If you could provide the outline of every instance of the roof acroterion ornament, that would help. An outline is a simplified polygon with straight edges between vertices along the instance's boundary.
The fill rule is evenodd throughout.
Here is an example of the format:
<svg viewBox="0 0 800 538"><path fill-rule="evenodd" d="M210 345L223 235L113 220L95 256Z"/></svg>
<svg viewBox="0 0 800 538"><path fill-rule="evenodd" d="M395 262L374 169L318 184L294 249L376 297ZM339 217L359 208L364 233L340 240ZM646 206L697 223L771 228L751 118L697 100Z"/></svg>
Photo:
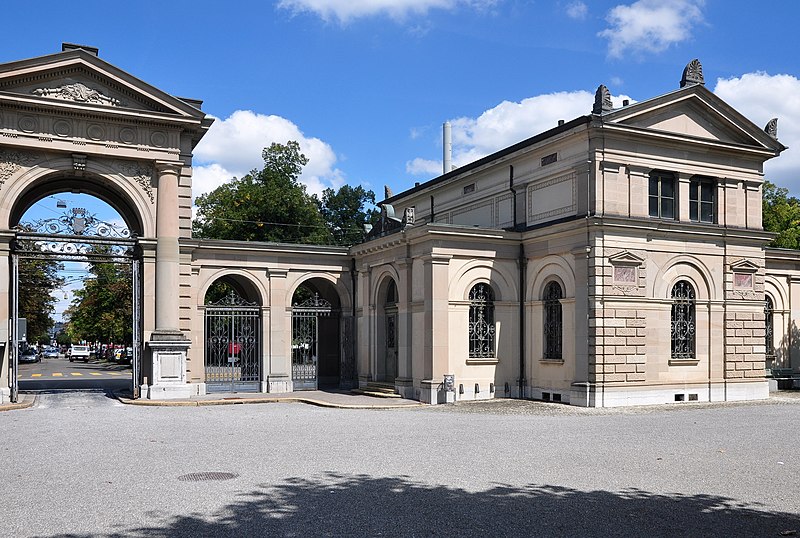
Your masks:
<svg viewBox="0 0 800 538"><path fill-rule="evenodd" d="M704 77L701 63L698 59L694 59L687 64L683 72L682 78L680 82L680 87L682 88L690 84L699 84L704 85Z"/></svg>
<svg viewBox="0 0 800 538"><path fill-rule="evenodd" d="M765 126L764 130L768 135L777 140L778 136L778 118L772 118Z"/></svg>
<svg viewBox="0 0 800 538"><path fill-rule="evenodd" d="M606 86L601 84L598 88L595 95L594 105L592 111L593 114L601 114L606 112L610 112L613 108L610 92Z"/></svg>

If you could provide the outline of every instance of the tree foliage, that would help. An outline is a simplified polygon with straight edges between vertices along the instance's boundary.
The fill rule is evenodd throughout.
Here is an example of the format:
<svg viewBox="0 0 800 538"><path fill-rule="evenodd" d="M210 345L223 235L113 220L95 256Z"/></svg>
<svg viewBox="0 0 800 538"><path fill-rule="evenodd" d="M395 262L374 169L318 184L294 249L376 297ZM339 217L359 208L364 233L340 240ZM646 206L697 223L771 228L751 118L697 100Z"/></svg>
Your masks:
<svg viewBox="0 0 800 538"><path fill-rule="evenodd" d="M20 260L18 285L19 295L19 316L27 319L27 337L29 342L45 342L49 340L48 333L54 322L52 316L57 299L51 295L52 291L63 285L63 278L59 276L60 263L49 260L24 258Z"/></svg>
<svg viewBox="0 0 800 538"><path fill-rule="evenodd" d="M299 175L308 160L300 151L298 142L289 141L286 145L274 143L263 151L264 167L260 170L254 170L240 179L237 178L196 199L197 217L194 222L194 235L203 238L301 243L325 242L327 232L315 200L298 180Z"/></svg>
<svg viewBox="0 0 800 538"><path fill-rule="evenodd" d="M766 180L763 186L762 209L763 226L765 230L777 233L777 237L768 246L783 248L800 249L800 200L788 194L788 189L779 187Z"/></svg>
<svg viewBox="0 0 800 538"><path fill-rule="evenodd" d="M241 178L237 178L196 199L197 215L192 227L195 237L233 240L346 245L355 243L363 237L363 225L374 218L373 211L366 208L375 202L374 193L361 187L342 186L338 191L326 188L321 199L307 193L305 187L298 179L308 159L301 153L298 142L290 141L285 144L274 143L262 151L264 168L253 171Z"/></svg>
<svg viewBox="0 0 800 538"><path fill-rule="evenodd" d="M352 245L362 240L364 224L374 221L380 214L374 209L367 209L367 205L375 205L375 196L373 191L367 190L360 186L354 187L344 184L338 191L328 188L323 191L320 206L320 211L335 244L340 245Z"/></svg>
<svg viewBox="0 0 800 538"><path fill-rule="evenodd" d="M89 262L89 271L94 277L84 280L84 287L75 292L75 297L66 312L68 320L66 331L72 341L97 341L105 343L132 343L132 269L130 265L103 261Z"/></svg>

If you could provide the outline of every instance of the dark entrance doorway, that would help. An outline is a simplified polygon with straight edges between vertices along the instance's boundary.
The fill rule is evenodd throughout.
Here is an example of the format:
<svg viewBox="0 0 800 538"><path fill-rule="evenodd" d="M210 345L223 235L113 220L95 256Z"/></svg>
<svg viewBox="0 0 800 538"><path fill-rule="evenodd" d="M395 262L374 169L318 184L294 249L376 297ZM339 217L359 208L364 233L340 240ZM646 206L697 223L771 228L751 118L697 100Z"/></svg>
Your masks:
<svg viewBox="0 0 800 538"><path fill-rule="evenodd" d="M317 285L312 281L298 288L293 297L292 304L292 340L291 344L292 362L292 382L295 390L312 390L323 387L338 387L342 381L341 353L342 341L341 337L342 331L338 299L329 284L321 282ZM327 297L320 293L326 293Z"/></svg>

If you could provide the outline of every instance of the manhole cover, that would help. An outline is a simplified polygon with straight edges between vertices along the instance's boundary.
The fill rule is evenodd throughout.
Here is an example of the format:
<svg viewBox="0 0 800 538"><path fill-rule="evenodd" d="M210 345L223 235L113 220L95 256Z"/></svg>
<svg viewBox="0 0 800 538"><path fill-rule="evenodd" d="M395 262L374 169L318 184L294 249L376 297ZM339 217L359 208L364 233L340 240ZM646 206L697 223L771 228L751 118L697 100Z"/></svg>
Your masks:
<svg viewBox="0 0 800 538"><path fill-rule="evenodd" d="M191 473L179 476L177 480L184 481L219 481L230 480L238 477L239 475L235 473L223 472L199 472L197 473Z"/></svg>

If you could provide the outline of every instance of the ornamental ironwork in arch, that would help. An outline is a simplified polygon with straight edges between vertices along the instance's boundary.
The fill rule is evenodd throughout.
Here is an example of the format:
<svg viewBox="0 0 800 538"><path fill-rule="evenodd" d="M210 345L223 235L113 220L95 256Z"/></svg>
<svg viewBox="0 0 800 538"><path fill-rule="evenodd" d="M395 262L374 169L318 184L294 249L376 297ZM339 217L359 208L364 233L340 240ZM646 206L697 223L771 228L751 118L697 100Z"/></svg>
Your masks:
<svg viewBox="0 0 800 538"><path fill-rule="evenodd" d="M14 247L15 252L33 256L55 255L67 258L125 258L133 256L137 236L125 226L100 220L92 213L83 208L74 208L58 217L27 222L21 222L15 228L17 235Z"/></svg>
<svg viewBox="0 0 800 538"><path fill-rule="evenodd" d="M696 321L695 316L695 303L696 297L694 287L687 281L683 280L678 282L673 286L671 294L672 301L671 320L671 357L677 359L695 359L695 354Z"/></svg>
<svg viewBox="0 0 800 538"><path fill-rule="evenodd" d="M217 301L207 303L207 306L216 307L249 307L251 308L260 306L257 301L249 301L244 298L234 290L230 289L224 296Z"/></svg>
<svg viewBox="0 0 800 538"><path fill-rule="evenodd" d="M470 290L469 297L470 304L469 311L469 358L493 358L495 354L495 339L494 306L494 292L488 284L479 283Z"/></svg>
<svg viewBox="0 0 800 538"><path fill-rule="evenodd" d="M544 325L545 347L544 359L558 360L562 359L562 343L563 325L562 306L560 301L563 297L562 287L557 281L552 281L546 286L543 299L544 303L545 319Z"/></svg>

